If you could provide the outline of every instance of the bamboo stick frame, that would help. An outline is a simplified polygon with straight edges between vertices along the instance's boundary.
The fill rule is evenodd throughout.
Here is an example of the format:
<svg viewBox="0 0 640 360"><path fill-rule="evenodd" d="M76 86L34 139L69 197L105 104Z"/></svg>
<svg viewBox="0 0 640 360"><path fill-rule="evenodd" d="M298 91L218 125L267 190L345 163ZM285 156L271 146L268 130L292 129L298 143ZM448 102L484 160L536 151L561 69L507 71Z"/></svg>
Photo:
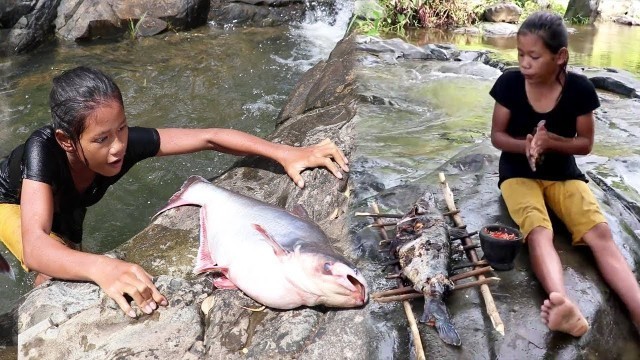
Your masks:
<svg viewBox="0 0 640 360"><path fill-rule="evenodd" d="M494 327L494 329L504 336L504 325L498 312L491 292L487 284L480 285L480 290L485 303L487 313ZM450 189L445 177L444 173L440 172L439 175L440 186L442 190L447 207L450 213L458 210L456 206L452 191ZM455 226L459 228L466 227L459 213L455 213L450 216ZM480 261L474 248L467 250L467 255L472 262L476 262ZM468 245L472 244L472 240L468 237L461 239L463 245ZM479 274L477 277L479 281L486 279L485 275Z"/></svg>

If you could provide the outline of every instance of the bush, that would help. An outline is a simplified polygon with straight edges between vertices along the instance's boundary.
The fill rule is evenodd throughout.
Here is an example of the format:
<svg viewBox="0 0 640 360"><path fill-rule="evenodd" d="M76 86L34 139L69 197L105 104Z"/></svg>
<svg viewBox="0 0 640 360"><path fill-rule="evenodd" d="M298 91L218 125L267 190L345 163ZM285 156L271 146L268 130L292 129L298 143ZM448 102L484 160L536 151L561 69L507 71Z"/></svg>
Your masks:
<svg viewBox="0 0 640 360"><path fill-rule="evenodd" d="M354 19L352 22L359 30L370 34L373 33L387 31L403 33L406 28L413 27L442 28L448 28L467 25L477 22L478 18L475 9L470 9L465 0L379 0L378 3L381 8L377 11L369 11L368 19Z"/></svg>

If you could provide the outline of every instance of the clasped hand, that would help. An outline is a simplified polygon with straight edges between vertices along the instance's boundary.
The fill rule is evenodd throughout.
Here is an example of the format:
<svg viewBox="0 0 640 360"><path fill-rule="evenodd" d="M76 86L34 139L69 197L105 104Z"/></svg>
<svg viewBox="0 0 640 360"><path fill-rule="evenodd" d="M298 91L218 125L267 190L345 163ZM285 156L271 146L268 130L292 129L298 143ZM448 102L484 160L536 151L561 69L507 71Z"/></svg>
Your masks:
<svg viewBox="0 0 640 360"><path fill-rule="evenodd" d="M542 155L547 149L550 138L550 134L547 130L545 126L545 121L543 120L538 123L533 135L531 134L527 135L525 143L525 149L527 158L531 169L535 172L541 160Z"/></svg>
<svg viewBox="0 0 640 360"><path fill-rule="evenodd" d="M282 165L289 176L299 188L304 188L304 180L300 174L304 169L323 166L327 168L331 173L339 179L344 178L341 170L345 172L349 171L347 158L341 150L330 139L326 139L318 144L306 147L291 147L286 150L279 160Z"/></svg>

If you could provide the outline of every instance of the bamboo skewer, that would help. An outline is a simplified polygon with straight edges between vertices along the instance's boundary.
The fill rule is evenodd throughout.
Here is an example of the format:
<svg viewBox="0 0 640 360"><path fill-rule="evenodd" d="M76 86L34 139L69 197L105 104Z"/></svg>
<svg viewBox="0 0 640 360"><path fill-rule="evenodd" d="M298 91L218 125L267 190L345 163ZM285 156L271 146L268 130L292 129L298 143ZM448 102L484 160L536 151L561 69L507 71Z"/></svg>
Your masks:
<svg viewBox="0 0 640 360"><path fill-rule="evenodd" d="M424 297L424 295L416 291L410 287L399 288L375 293L371 295L372 300L383 303L397 301L402 301L417 298ZM496 277L482 278L484 279L469 282L457 285L453 288L453 291L460 290L476 286L481 286L498 282L500 279Z"/></svg>
<svg viewBox="0 0 640 360"><path fill-rule="evenodd" d="M399 214L386 214L374 213L360 212L356 212L355 211L354 216L366 217L381 218L401 218L405 215Z"/></svg>
<svg viewBox="0 0 640 360"><path fill-rule="evenodd" d="M487 312L491 320L494 327L500 334L504 336L504 326L496 307L490 290L487 284L480 285L480 290L484 300ZM449 211L453 212L457 210L453 196L453 195L445 178L444 173L439 173L439 178L445 201ZM454 225L459 228L466 227L466 226L458 213L451 215ZM474 249L469 249L467 252L469 259L473 262L478 262L479 259ZM471 238L467 237L462 239L461 240L463 245L467 246L472 244ZM480 274L477 276L479 281L486 279L484 275Z"/></svg>
<svg viewBox="0 0 640 360"><path fill-rule="evenodd" d="M426 360L426 358L419 331L417 325L417 323L410 304L408 300L403 300L403 307L409 324L413 339L416 353L416 360ZM383 240L389 242L386 232L384 228L379 228L381 236ZM373 202L371 206L375 214L375 215L379 215L379 209L377 203ZM402 280L398 277L397 279L398 287L403 287ZM381 222L379 216L378 216L375 221L377 224ZM418 294L421 296L423 294Z"/></svg>

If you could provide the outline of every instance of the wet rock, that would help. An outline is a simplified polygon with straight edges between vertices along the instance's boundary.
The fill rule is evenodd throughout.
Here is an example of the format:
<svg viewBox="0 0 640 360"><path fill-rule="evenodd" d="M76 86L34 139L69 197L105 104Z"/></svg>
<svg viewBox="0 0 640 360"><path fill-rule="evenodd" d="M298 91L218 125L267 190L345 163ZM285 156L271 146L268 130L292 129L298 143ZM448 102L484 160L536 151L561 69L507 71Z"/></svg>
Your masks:
<svg viewBox="0 0 640 360"><path fill-rule="evenodd" d="M500 3L487 7L484 12L484 17L487 21L494 22L518 23L522 10L519 6L513 3Z"/></svg>
<svg viewBox="0 0 640 360"><path fill-rule="evenodd" d="M256 26L261 27L272 26L276 26L297 21L302 18L308 9L304 1L298 0L234 0L230 1L224 0L211 0L211 6L208 15L208 20L213 23L222 26L227 25ZM323 7L329 12L333 5L326 1L314 2L313 6Z"/></svg>
<svg viewBox="0 0 640 360"><path fill-rule="evenodd" d="M168 25L167 22L157 18L149 17L145 17L136 24L135 29L135 36L142 37L146 37L155 35L160 33L166 30Z"/></svg>
<svg viewBox="0 0 640 360"><path fill-rule="evenodd" d="M169 23L173 29L180 30L187 29L202 25L206 22L206 15L209 4L209 0L172 0L159 3L137 0L118 1L112 0L107 1L91 0L70 0L61 3L55 23L58 36L70 40L83 40L97 38L119 38L128 31L132 31L132 26L145 18L156 19ZM146 26L144 20L141 26L152 28L157 31L162 27L160 22L154 21L154 25L150 26L148 19ZM141 29L146 33L154 32L146 29Z"/></svg>
<svg viewBox="0 0 640 360"><path fill-rule="evenodd" d="M614 22L619 24L632 26L636 26L640 25L640 20L632 17L630 16L620 16L613 19Z"/></svg>
<svg viewBox="0 0 640 360"><path fill-rule="evenodd" d="M24 52L35 48L46 40L47 36L53 33L52 22L56 15L56 9L60 0L38 0L30 3L29 9L25 6L20 6L16 5L15 11L9 12L11 18L15 19L19 15L23 14L13 25L6 38L4 37L0 38L0 53L15 54ZM6 21L14 21L10 19Z"/></svg>
<svg viewBox="0 0 640 360"><path fill-rule="evenodd" d="M486 23L482 25L482 35L488 37L509 37L517 35L518 26L514 24L502 23Z"/></svg>
<svg viewBox="0 0 640 360"><path fill-rule="evenodd" d="M0 3L0 28L11 28L17 23L19 19L28 14L32 9L36 2L35 0L28 1L20 0L6 0Z"/></svg>
<svg viewBox="0 0 640 360"><path fill-rule="evenodd" d="M446 53L434 46L434 50L432 50L428 45L422 48L408 43L398 38L388 40L371 37L362 37L358 39L358 49L369 53L379 55L383 54L388 55L394 58L415 59L427 60L436 59L440 56L443 60L447 57ZM437 57L433 51L439 52Z"/></svg>
<svg viewBox="0 0 640 360"><path fill-rule="evenodd" d="M622 70L610 69L577 68L572 66L571 70L582 73L589 78L596 88L608 91L628 97L633 98L640 98L640 81L634 76L628 72Z"/></svg>
<svg viewBox="0 0 640 360"><path fill-rule="evenodd" d="M147 358L155 356L162 358L180 357L191 352L195 340L202 332L198 304L193 300L208 290L201 283L178 280L178 286L169 285L177 280L162 275L154 282L160 291L170 299L170 306L162 307L151 315L147 315L136 309L138 316L135 320L123 314L119 308L101 306L106 297L96 285L84 283L49 282L29 293L20 309L19 326L20 331L19 346L19 359L58 359L62 353L67 358L99 359L125 357L130 358Z"/></svg>
<svg viewBox="0 0 640 360"><path fill-rule="evenodd" d="M598 9L600 4L600 0L596 1L588 0L570 0L567 6L567 9L563 17L568 20L581 19L589 19L589 23L592 24L598 16Z"/></svg>

